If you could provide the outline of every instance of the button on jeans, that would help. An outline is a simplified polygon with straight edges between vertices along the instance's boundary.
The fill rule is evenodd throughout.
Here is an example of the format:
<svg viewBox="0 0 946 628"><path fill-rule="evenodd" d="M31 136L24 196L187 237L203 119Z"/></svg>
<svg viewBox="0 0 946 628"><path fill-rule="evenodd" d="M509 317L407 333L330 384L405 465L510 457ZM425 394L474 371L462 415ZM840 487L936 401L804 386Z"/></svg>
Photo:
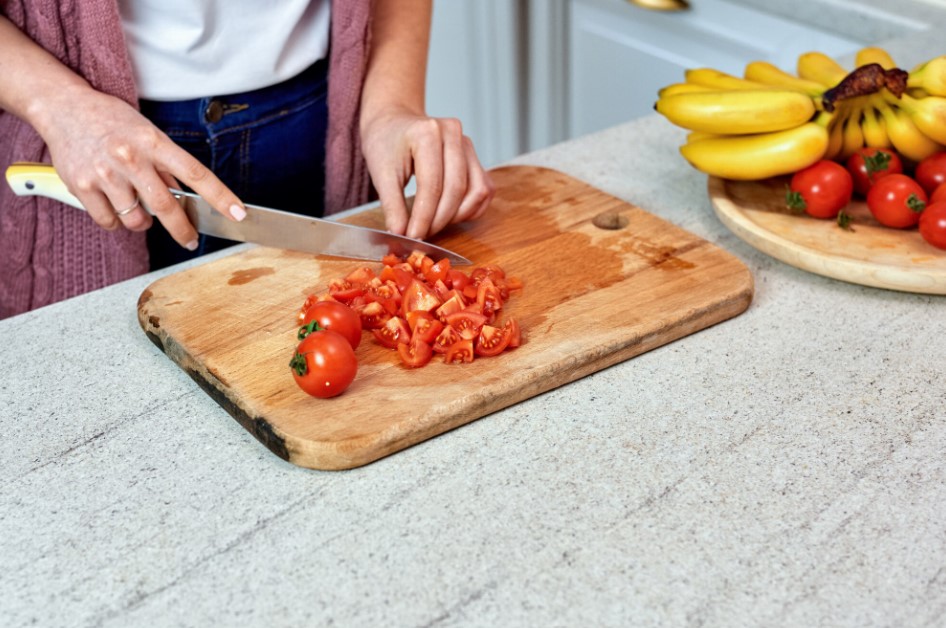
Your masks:
<svg viewBox="0 0 946 628"><path fill-rule="evenodd" d="M323 210L325 140L327 121L327 102L326 61L320 61L298 76L278 85L245 93L171 102L140 100L141 112L173 140L214 172L242 201L314 216L322 216ZM196 252L188 251L174 241L159 222L155 221L147 236L152 271L230 246L232 241L201 235Z"/></svg>

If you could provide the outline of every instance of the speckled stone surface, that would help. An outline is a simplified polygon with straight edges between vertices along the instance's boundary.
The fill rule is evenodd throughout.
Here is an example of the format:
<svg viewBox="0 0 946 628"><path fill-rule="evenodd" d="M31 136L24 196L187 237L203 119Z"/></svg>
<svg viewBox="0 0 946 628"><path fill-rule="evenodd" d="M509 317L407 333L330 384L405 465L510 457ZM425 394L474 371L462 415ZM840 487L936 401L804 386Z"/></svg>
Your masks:
<svg viewBox="0 0 946 628"><path fill-rule="evenodd" d="M295 469L262 447L149 342L136 323L135 303L155 274L0 322L0 473L0 626L721 626L943 626L946 613L946 300L846 284L798 270L759 253L730 234L711 212L703 176L686 166L676 151L684 133L654 115L515 160L557 168L660 215L736 254L752 269L756 284L755 300L745 314L366 466L343 473ZM943 44L939 33L890 44L891 51L918 61Z"/></svg>

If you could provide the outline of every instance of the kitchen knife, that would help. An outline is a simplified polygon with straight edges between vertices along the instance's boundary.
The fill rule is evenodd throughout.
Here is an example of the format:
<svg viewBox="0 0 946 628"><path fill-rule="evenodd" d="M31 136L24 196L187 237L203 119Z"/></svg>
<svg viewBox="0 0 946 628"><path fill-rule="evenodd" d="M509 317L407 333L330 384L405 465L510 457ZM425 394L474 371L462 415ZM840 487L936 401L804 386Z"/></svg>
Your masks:
<svg viewBox="0 0 946 628"><path fill-rule="evenodd" d="M376 261L390 253L403 257L417 250L436 260L447 258L452 265L467 265L472 263L461 255L429 243L379 230L252 205L246 204L247 217L238 223L220 214L198 195L171 188L171 192L181 204L193 225L199 233L237 241L324 255ZM79 209L84 209L80 201L68 191L52 165L20 162L9 166L5 173L7 181L17 195L36 195L49 197Z"/></svg>

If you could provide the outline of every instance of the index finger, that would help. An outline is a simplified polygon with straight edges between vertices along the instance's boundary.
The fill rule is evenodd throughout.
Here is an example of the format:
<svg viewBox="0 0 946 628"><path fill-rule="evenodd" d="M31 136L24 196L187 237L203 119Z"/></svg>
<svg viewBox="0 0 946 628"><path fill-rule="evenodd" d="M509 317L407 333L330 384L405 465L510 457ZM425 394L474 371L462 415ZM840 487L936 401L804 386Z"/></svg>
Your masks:
<svg viewBox="0 0 946 628"><path fill-rule="evenodd" d="M245 208L237 196L208 168L184 149L172 144L171 149L159 157L159 162L165 171L175 178L188 186L212 206L215 210L228 217L235 220L242 220L246 215Z"/></svg>

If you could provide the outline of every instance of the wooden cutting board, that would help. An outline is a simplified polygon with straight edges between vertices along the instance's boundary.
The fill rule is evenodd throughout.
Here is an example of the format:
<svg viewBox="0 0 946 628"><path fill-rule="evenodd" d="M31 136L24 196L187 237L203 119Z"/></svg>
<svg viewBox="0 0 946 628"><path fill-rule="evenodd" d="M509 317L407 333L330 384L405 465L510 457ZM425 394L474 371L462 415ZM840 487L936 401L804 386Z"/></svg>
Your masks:
<svg viewBox="0 0 946 628"><path fill-rule="evenodd" d="M733 181L710 177L708 184L709 194L717 216L736 235L755 248L786 263L814 273L845 281L874 287L926 294L946 294L946 252L926 243L916 229L902 230L887 228L875 221L864 201L854 200L845 211L853 217L852 230L840 229L835 222L792 213L786 207L784 199L789 178L781 177L760 181Z"/></svg>
<svg viewBox="0 0 946 628"><path fill-rule="evenodd" d="M561 173L536 167L510 166L491 171L498 191L488 214L477 222L452 227L434 242L465 255L477 265L496 263L525 283L524 290L509 301L505 315L517 317L524 334L522 347L463 365L447 365L437 359L415 371L400 366L395 352L381 347L367 334L358 348L359 373L349 390L334 399L320 400L307 396L294 384L288 364L296 342L295 316L307 294L324 290L330 280L344 275L365 262L324 258L277 249L257 247L158 279L142 293L138 306L139 321L146 334L228 412L273 452L299 466L321 469L341 469L359 466L744 312L753 296L753 280L746 266L729 253L641 209ZM349 217L349 222L383 229L380 209Z"/></svg>

